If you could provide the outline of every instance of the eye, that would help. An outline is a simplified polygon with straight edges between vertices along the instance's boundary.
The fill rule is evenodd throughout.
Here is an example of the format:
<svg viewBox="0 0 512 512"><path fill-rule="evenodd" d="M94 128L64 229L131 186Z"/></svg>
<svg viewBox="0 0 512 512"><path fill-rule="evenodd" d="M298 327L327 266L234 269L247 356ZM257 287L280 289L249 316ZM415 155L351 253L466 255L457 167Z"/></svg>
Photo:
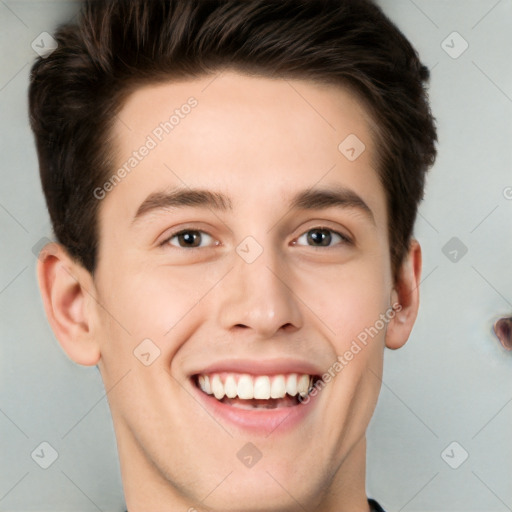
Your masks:
<svg viewBox="0 0 512 512"><path fill-rule="evenodd" d="M313 247L331 247L331 242L337 238L341 241L341 244L352 244L352 240L351 240L346 236L340 233L327 228L317 227L309 230L298 238L297 237L297 241L299 241L305 237L306 243L307 244L311 243ZM294 242L295 245L298 242Z"/></svg>
<svg viewBox="0 0 512 512"><path fill-rule="evenodd" d="M162 245L169 244L175 246L177 245L172 240L176 240L178 244L177 247L182 248L200 248L200 244L205 238L212 240L214 239L207 233L203 231L197 230L188 230L183 230L179 232L172 235L163 242Z"/></svg>

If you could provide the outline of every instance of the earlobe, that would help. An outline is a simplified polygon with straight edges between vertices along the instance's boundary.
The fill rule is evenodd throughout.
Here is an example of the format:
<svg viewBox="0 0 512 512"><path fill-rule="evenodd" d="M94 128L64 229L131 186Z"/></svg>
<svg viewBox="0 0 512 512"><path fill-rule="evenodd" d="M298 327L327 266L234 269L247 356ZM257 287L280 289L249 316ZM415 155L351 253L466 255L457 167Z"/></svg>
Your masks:
<svg viewBox="0 0 512 512"><path fill-rule="evenodd" d="M409 250L401 266L398 278L392 291L390 299L393 310L393 315L387 327L385 342L387 347L394 350L400 348L407 342L417 316L419 305L419 290L422 262L420 245L416 240L412 239L409 248Z"/></svg>
<svg viewBox="0 0 512 512"><path fill-rule="evenodd" d="M37 266L38 281L46 314L50 324L61 346L71 360L83 365L96 365L100 358L99 346L94 339L93 314L90 305L91 300L86 287L91 281L89 273L72 259L61 245L56 243L52 243L45 246L40 253Z"/></svg>

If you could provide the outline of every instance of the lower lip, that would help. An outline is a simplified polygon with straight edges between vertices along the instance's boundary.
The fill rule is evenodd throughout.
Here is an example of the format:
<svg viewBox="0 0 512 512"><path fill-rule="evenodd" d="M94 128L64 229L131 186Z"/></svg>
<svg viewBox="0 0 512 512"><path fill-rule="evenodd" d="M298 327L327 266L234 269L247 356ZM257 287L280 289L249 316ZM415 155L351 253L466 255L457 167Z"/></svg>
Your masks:
<svg viewBox="0 0 512 512"><path fill-rule="evenodd" d="M316 402L317 395L314 397L310 395L308 400L294 406L271 409L243 409L222 403L214 397L203 392L192 382L192 384L201 401L214 417L236 426L245 431L249 431L254 434L267 436L272 433L284 433L298 426L312 411Z"/></svg>

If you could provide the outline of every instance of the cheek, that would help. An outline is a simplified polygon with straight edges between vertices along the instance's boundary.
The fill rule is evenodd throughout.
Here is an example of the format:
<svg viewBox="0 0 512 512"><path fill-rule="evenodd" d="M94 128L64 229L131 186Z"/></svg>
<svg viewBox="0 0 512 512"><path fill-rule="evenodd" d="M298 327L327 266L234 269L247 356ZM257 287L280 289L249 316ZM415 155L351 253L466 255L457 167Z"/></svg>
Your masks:
<svg viewBox="0 0 512 512"><path fill-rule="evenodd" d="M209 291L216 282L216 273L184 266L176 269L167 269L160 267L145 267L141 265L121 271L122 266L120 261L119 269L108 273L104 271L99 303L103 306L98 309L103 320L100 335L104 340L104 354L108 355L109 346L117 346L116 358L122 351L130 354L142 340L149 338L162 350L172 355L177 348L170 345L173 340L185 339L197 325L199 311Z"/></svg>
<svg viewBox="0 0 512 512"><path fill-rule="evenodd" d="M302 283L302 290L299 295L308 308L312 311L325 327L326 336L331 339L335 350L339 354L346 350L348 345L362 333L371 328L378 322L377 326L381 331L380 315L386 312L388 306L390 293L386 275L381 264L369 265L353 264L335 271L327 270L324 275L319 274L313 275Z"/></svg>
<svg viewBox="0 0 512 512"><path fill-rule="evenodd" d="M358 339L364 339L364 333L373 328L379 320L381 314L385 312L386 308L386 303L384 290L373 282L363 282L359 281L352 286L347 285L341 296L341 301L343 305L343 310L338 316L338 321L336 325L337 338L342 340L345 345L347 341ZM380 322L377 326L381 330Z"/></svg>

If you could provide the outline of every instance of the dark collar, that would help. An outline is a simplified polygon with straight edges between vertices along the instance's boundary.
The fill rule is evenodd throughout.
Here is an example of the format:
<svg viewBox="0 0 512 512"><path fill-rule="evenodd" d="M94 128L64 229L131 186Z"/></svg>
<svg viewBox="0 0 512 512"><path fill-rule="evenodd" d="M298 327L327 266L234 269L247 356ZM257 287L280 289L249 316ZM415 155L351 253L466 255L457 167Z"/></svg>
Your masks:
<svg viewBox="0 0 512 512"><path fill-rule="evenodd" d="M371 511L372 512L385 512L384 510L379 504L376 500L369 498L368 501L370 505Z"/></svg>
<svg viewBox="0 0 512 512"><path fill-rule="evenodd" d="M369 498L368 500L368 504L369 502L371 508L371 512L385 512L383 508L380 506L378 502L373 499Z"/></svg>

